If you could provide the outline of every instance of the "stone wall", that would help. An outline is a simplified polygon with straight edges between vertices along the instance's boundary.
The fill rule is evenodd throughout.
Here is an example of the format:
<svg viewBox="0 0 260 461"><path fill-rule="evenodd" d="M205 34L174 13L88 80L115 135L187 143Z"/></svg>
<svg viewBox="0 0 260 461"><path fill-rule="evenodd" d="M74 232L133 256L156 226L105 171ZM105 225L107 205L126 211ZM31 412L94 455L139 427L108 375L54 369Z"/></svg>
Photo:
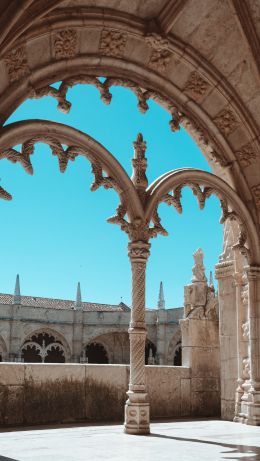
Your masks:
<svg viewBox="0 0 260 461"><path fill-rule="evenodd" d="M62 343L65 353L65 362L80 362L80 357L86 345L96 340L102 336L102 343L106 349L110 363L129 363L129 348L128 331L130 320L130 310L126 312L117 310L105 311L83 311L72 309L75 302L71 301L71 309L62 309L47 307L36 307L23 305L1 304L1 295L0 296L0 353L3 361L15 361L19 358L23 344L35 334L43 332L50 334ZM160 310L156 309L146 309L145 316L148 340L152 342L160 353L160 365L173 364L174 358L174 348L179 337L180 330L178 322L184 313L182 308ZM43 298L46 302L46 306L55 304L52 299ZM122 344L117 348L115 338L119 339ZM127 334L127 341L121 341L125 339ZM7 296L11 299L11 295L2 295ZM60 299L55 301L62 302Z"/></svg>
<svg viewBox="0 0 260 461"><path fill-rule="evenodd" d="M0 363L0 426L86 421L123 421L124 406L129 377L129 367L125 365L105 365L53 364L40 364ZM151 418L171 418L187 416L191 416L191 370L186 367L146 366L146 373L147 384L151 405Z"/></svg>

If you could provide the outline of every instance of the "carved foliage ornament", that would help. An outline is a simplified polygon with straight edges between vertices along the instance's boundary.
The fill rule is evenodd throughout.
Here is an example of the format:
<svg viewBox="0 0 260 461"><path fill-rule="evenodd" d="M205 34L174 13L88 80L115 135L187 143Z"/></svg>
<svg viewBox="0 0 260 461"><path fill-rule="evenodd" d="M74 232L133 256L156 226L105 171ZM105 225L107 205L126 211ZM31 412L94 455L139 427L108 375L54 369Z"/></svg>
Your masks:
<svg viewBox="0 0 260 461"><path fill-rule="evenodd" d="M145 113L149 108L147 101L152 99L166 109L170 113L172 118L169 123L171 129L174 133L180 129L180 123L188 131L198 145L212 161L224 167L229 164L222 154L218 154L209 141L206 131L202 129L198 122L189 118L179 110L177 106L160 94L152 89L146 89L142 88L134 82L128 79L113 77L106 78L103 83L96 76L81 75L64 80L57 89L49 85L41 88L34 89L31 98L40 98L44 96L53 96L58 102L58 109L63 112L68 113L71 107L71 103L66 98L67 92L69 88L77 84L92 84L99 90L102 101L106 104L110 104L113 96L109 89L113 86L120 86L130 89L136 95L138 102L138 108L141 113Z"/></svg>
<svg viewBox="0 0 260 461"><path fill-rule="evenodd" d="M173 206L177 212L182 213L182 206L181 202L182 190L185 187L189 187L197 198L200 210L204 209L205 203L207 198L209 198L212 194L216 195L220 202L220 205L222 210L222 214L220 219L220 223L224 224L228 219L237 221L239 225L240 229L238 240L232 247L238 249L242 254L248 257L249 253L249 249L246 247L247 235L245 228L239 217L235 211L229 209L229 206L227 201L220 192L211 187L206 187L202 188L199 184L191 182L186 181L176 187L172 192L165 195L161 197L160 202L163 202L170 206ZM260 184L259 186L259 202L260 200Z"/></svg>
<svg viewBox="0 0 260 461"><path fill-rule="evenodd" d="M259 210L260 208L260 184L259 184L257 185L256 185L252 187L252 191L254 196L256 205Z"/></svg>
<svg viewBox="0 0 260 461"><path fill-rule="evenodd" d="M146 34L145 40L152 49L152 51L148 65L151 68L156 71L160 70L160 72L166 72L167 66L170 61L171 54L169 50L169 43L167 39L163 37L156 33Z"/></svg>
<svg viewBox="0 0 260 461"><path fill-rule="evenodd" d="M103 55L105 55L117 57L122 57L124 52L127 39L127 35L121 32L122 31L115 30L103 29L100 40L100 50Z"/></svg>
<svg viewBox="0 0 260 461"><path fill-rule="evenodd" d="M78 43L77 35L77 31L72 29L65 29L55 33L53 39L53 45L55 57L58 59L66 58L70 58L76 55L77 49L77 41Z"/></svg>
<svg viewBox="0 0 260 461"><path fill-rule="evenodd" d="M244 168L249 166L253 163L256 158L256 153L254 147L251 143L249 143L244 146L238 151L237 150L236 154L241 165Z"/></svg>
<svg viewBox="0 0 260 461"><path fill-rule="evenodd" d="M120 193L121 189L114 179L109 176L103 176L103 170L102 165L87 152L86 152L80 147L72 145L65 148L62 145L57 139L47 136L37 136L27 141L22 144L21 152L11 148L5 150L0 153L0 160L5 158L14 163L19 162L28 174L33 174L33 167L31 163L30 156L34 153L35 143L42 142L49 146L53 155L58 157L59 167L62 173L66 171L69 160L74 161L78 155L84 155L91 163L94 176L94 180L91 186L91 191L95 191L102 186L107 189L113 188ZM7 200L11 200L12 196L0 186L0 198Z"/></svg>
<svg viewBox="0 0 260 461"><path fill-rule="evenodd" d="M234 114L230 108L226 108L221 111L214 120L219 129L223 134L228 136L229 135L238 127L239 123Z"/></svg>
<svg viewBox="0 0 260 461"><path fill-rule="evenodd" d="M5 56L4 60L7 70L8 75L11 82L17 81L18 80L29 74L29 68L27 59L26 48L23 46L19 47L12 50Z"/></svg>
<svg viewBox="0 0 260 461"><path fill-rule="evenodd" d="M209 83L204 80L197 71L193 71L190 75L184 87L184 91L189 94L195 99L198 99L204 95L207 91L209 87Z"/></svg>

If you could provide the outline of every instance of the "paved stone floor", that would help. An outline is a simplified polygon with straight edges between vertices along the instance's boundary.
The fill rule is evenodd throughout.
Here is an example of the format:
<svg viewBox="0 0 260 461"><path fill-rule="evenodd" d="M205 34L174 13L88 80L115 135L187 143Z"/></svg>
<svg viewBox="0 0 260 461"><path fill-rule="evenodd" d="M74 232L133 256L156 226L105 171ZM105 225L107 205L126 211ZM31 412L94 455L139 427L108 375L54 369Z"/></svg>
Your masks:
<svg viewBox="0 0 260 461"><path fill-rule="evenodd" d="M190 460L194 461L241 460L260 460L260 427L247 426L230 422L215 420L185 420L179 421L155 423L151 425L151 436L132 436L124 434L120 425L100 425L44 428L4 431L0 432L0 461L96 461L100 460L123 461L168 461L172 460L185 461Z"/></svg>

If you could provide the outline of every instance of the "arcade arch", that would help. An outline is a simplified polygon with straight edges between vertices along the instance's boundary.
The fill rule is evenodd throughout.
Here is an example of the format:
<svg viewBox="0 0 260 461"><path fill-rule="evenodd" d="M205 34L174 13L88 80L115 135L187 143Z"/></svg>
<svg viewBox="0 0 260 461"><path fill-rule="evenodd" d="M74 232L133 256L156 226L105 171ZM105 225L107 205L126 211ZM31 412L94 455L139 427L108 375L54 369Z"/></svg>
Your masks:
<svg viewBox="0 0 260 461"><path fill-rule="evenodd" d="M130 327L131 355L131 386L136 391L144 391L144 362L140 360L139 366L134 366L144 354L145 342L144 319L144 281L146 261L149 255L149 239L159 233L165 234L157 214L157 207L163 193L169 202L178 208L178 195L183 185L191 184L202 206L209 189L217 190L221 197L224 220L228 228L228 219L238 218L240 230L234 249L236 255L241 249L244 257L243 270L246 274L246 282L239 285L248 287L248 334L250 351L249 359L248 389L251 400L246 421L260 422L256 409L259 404L259 321L260 261L258 212L259 208L259 186L253 172L259 150L259 132L257 122L247 108L247 91L243 91L240 97L229 82L233 72L216 67L198 51L200 47L185 41L177 35L169 35L171 28L165 27L165 15L158 14L159 26L154 31L150 21L138 16L102 8L93 10L88 6L71 18L71 10L54 8L61 2L52 1L48 6L42 4L36 14L32 14L33 22L21 13L11 18L16 27L12 37L8 36L10 27L4 28L2 67L4 74L0 104L3 123L21 101L30 95L34 97L52 82L72 78L82 73L127 79L140 87L156 93L156 98L164 104L169 101L175 117L180 118L183 124L197 140L209 161L213 162L215 173L229 181L232 188L214 176L192 171L173 172L160 179L148 189L149 196L147 208L143 210L143 202L117 166L104 162L96 171L94 184L111 187L110 177L103 177L102 168L120 183L126 180L128 187L119 193L122 202L115 217L109 222L118 223L130 236L129 254L132 262L134 291L133 296L133 315ZM2 147L13 161L20 161L30 170L29 157L32 145L26 144L21 157L12 148L16 143L31 141L34 136L39 136L40 126L35 130L20 123L20 134L11 141L11 135L19 132L7 127L2 130L3 140ZM58 134L58 142L67 144L66 129L47 125L42 122L43 132L54 135ZM56 144L62 170L69 156L73 157L76 151L67 148L66 153ZM124 202L126 192L132 196L130 208L125 209ZM78 141L79 148L85 147L85 138L81 146L82 136L74 133L72 138ZM144 193L145 171L141 182L134 184ZM26 140L19 137L23 129L30 135ZM126 431L139 431L138 423L134 429L126 425ZM96 40L86 40L91 34L95 34ZM11 197L1 189L2 198ZM148 420L147 405L143 408ZM176 63L182 68L176 73ZM138 292L137 282L138 278L141 282ZM151 218L155 224L149 228ZM167 36L161 34L161 26ZM139 138L139 154L142 149ZM148 432L148 423L143 430ZM124 218L127 213L129 222Z"/></svg>

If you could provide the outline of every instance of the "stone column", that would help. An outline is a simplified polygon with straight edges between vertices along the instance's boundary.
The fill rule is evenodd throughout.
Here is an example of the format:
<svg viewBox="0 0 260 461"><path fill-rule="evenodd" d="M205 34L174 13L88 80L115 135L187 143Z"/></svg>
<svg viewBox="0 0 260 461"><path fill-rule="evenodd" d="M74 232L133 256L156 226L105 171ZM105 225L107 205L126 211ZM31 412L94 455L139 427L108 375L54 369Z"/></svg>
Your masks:
<svg viewBox="0 0 260 461"><path fill-rule="evenodd" d="M248 280L248 298L249 320L249 362L248 360L250 379L250 387L248 390L248 400L241 403L241 411L244 415L244 422L247 424L256 425L260 425L260 337L259 333L260 329L260 267L251 266L246 268Z"/></svg>
<svg viewBox="0 0 260 461"><path fill-rule="evenodd" d="M130 378L129 389L127 393L128 397L125 407L125 432L131 434L148 434L150 431L150 417L148 395L146 391L145 376L145 343L147 333L145 323L145 284L146 266L149 255L150 244L142 241L129 243L129 256L131 261L132 275L132 304L131 319L129 331L130 343Z"/></svg>
<svg viewBox="0 0 260 461"><path fill-rule="evenodd" d="M220 262L215 267L215 276L218 281L219 318L220 353L220 367L221 389L221 419L233 421L235 413L235 397L237 386L238 372L237 339L237 332L236 289L234 278L235 269L234 260Z"/></svg>
<svg viewBox="0 0 260 461"><path fill-rule="evenodd" d="M219 371L220 366L219 351L218 303L213 286L208 286L204 271L203 258L203 253L200 248L194 255L195 265L193 268L193 273L192 284L184 287L184 319L180 321L182 336L182 365L191 368L191 414L195 416L218 416L220 408Z"/></svg>
<svg viewBox="0 0 260 461"><path fill-rule="evenodd" d="M238 376L235 403L235 413L234 422L241 422L241 417L243 420L243 416L241 412L241 405L243 401L248 399L247 398L248 383L249 376L248 371L248 358L249 354L248 351L249 347L248 338L249 331L248 312L248 287L246 274L242 275L241 270L235 272L234 279L236 290L236 300L237 322L237 358Z"/></svg>

